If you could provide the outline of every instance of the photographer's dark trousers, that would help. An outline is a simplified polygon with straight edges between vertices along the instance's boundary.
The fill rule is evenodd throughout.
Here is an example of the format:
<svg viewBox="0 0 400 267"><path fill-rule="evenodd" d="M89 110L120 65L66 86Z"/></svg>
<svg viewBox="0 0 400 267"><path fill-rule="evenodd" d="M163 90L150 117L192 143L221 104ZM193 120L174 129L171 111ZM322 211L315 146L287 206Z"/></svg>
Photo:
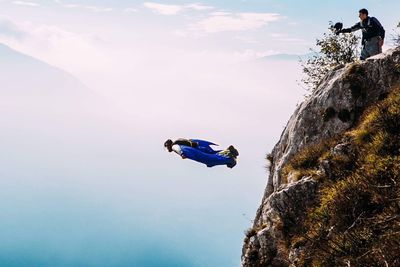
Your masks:
<svg viewBox="0 0 400 267"><path fill-rule="evenodd" d="M380 53L382 52L381 46L379 45L380 37L378 36L374 37L373 37L365 41L361 54L360 59L363 60Z"/></svg>

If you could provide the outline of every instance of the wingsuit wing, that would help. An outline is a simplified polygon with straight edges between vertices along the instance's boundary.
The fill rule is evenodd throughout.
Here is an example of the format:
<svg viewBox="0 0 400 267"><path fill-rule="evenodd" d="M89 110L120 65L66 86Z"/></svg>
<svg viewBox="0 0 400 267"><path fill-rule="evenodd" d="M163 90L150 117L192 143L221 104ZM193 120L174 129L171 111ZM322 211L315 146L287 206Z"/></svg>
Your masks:
<svg viewBox="0 0 400 267"><path fill-rule="evenodd" d="M212 154L203 152L199 149L186 146L181 146L182 155L186 158L205 164L208 167L212 167L218 165L226 165L231 168L236 165L236 160L230 157L223 155L218 154L216 153Z"/></svg>
<svg viewBox="0 0 400 267"><path fill-rule="evenodd" d="M204 140L196 139L189 139L193 142L196 142L198 145L197 149L201 150L201 151L206 153L213 154L220 152L222 150L214 150L211 146L211 145L218 146L217 144Z"/></svg>

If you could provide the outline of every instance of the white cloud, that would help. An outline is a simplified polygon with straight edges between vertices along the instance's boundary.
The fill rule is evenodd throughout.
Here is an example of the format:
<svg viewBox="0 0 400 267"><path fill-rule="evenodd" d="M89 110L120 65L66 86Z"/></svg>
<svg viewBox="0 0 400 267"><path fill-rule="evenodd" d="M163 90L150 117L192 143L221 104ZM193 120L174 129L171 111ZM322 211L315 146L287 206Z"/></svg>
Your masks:
<svg viewBox="0 0 400 267"><path fill-rule="evenodd" d="M273 50L261 51L249 49L248 49L243 50L245 51L237 52L234 54L237 59L246 61L248 60L252 60L262 58L264 57L273 55L281 53L279 51Z"/></svg>
<svg viewBox="0 0 400 267"><path fill-rule="evenodd" d="M134 8L126 8L122 11L125 13L137 13L138 11L138 9Z"/></svg>
<svg viewBox="0 0 400 267"><path fill-rule="evenodd" d="M90 10L94 12L109 12L113 10L113 8L109 8L94 6L84 6L84 8Z"/></svg>
<svg viewBox="0 0 400 267"><path fill-rule="evenodd" d="M242 31L258 29L263 27L271 22L277 21L284 18L278 14L274 13L247 13L225 14L217 14L216 16L214 12L214 14L198 22L191 27L195 30L200 30L209 33L214 33L228 31Z"/></svg>
<svg viewBox="0 0 400 267"><path fill-rule="evenodd" d="M12 4L26 6L30 6L32 7L39 6L39 4L34 2L20 1L13 1Z"/></svg>
<svg viewBox="0 0 400 267"><path fill-rule="evenodd" d="M63 6L67 8L74 8L81 7L77 4L64 4Z"/></svg>
<svg viewBox="0 0 400 267"><path fill-rule="evenodd" d="M236 36L235 39L245 43L248 44L260 44L262 43L253 36L252 37L246 36Z"/></svg>
<svg viewBox="0 0 400 267"><path fill-rule="evenodd" d="M157 13L163 15L176 15L182 12L190 10L199 11L204 11L214 9L214 7L205 5L200 3L195 3L183 5L177 5L163 4L151 2L145 2L143 5L147 8L148 8Z"/></svg>
<svg viewBox="0 0 400 267"><path fill-rule="evenodd" d="M269 34L271 37L276 38L285 38L289 35L286 34L278 33L273 33Z"/></svg>
<svg viewBox="0 0 400 267"><path fill-rule="evenodd" d="M143 5L147 8L148 8L157 13L164 15L175 15L179 13L184 10L184 7L179 5L169 5L156 3L150 2L145 2Z"/></svg>
<svg viewBox="0 0 400 267"><path fill-rule="evenodd" d="M232 14L233 13L222 11L215 11L217 12L213 12L209 15L214 16L227 16Z"/></svg>
<svg viewBox="0 0 400 267"><path fill-rule="evenodd" d="M95 12L109 12L113 11L113 8L107 7L96 6L90 5L91 6L87 5L88 6L78 4L70 3L66 3L64 4L60 1L55 1L55 3L57 3L66 8L80 8L88 10Z"/></svg>
<svg viewBox="0 0 400 267"><path fill-rule="evenodd" d="M194 4L189 4L184 6L189 9L198 10L200 11L213 9L215 8L211 6L207 6L199 3L192 3Z"/></svg>
<svg viewBox="0 0 400 267"><path fill-rule="evenodd" d="M182 30L176 30L172 32L174 33L173 34L180 37L186 37L188 35L187 32L186 32Z"/></svg>

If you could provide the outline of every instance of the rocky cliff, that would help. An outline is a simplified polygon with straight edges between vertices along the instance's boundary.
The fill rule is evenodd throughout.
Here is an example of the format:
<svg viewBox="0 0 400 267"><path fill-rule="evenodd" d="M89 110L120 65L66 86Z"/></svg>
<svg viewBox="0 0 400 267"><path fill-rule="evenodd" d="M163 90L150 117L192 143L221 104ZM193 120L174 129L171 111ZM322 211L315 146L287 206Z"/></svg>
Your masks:
<svg viewBox="0 0 400 267"><path fill-rule="evenodd" d="M242 266L367 266L361 265L365 261L375 266L395 266L400 263L397 257L400 252L400 219L400 201L399 188L400 164L396 165L400 151L397 147L400 142L396 128L400 130L400 107L396 108L400 100L396 98L400 79L400 48L396 48L362 62L354 63L335 70L325 77L316 90L299 106L291 117L278 142L268 157L271 163L267 186L252 227L246 234L242 255ZM377 220L382 223L373 227L368 223ZM382 166L382 172L377 171Z"/></svg>

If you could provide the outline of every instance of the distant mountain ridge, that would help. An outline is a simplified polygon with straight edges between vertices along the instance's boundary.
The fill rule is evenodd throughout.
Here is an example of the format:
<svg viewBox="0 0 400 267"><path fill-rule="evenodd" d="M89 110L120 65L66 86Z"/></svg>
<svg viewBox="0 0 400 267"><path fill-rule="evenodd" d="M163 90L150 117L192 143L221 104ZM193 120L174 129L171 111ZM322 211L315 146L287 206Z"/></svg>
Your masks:
<svg viewBox="0 0 400 267"><path fill-rule="evenodd" d="M0 125L7 125L10 132L15 131L22 125L27 129L27 133L33 132L39 129L71 129L76 128L79 123L83 128L94 123L101 125L103 121L107 121L111 116L118 117L118 112L110 102L100 95L92 91L77 78L65 71L32 57L19 52L3 44L0 44L0 112L7 115L0 118Z"/></svg>
<svg viewBox="0 0 400 267"><path fill-rule="evenodd" d="M5 45L0 43L0 71L2 74L0 77L0 96L28 96L46 96L55 95L73 97L85 97L95 95L85 85L72 75L65 71L32 57L19 52Z"/></svg>

